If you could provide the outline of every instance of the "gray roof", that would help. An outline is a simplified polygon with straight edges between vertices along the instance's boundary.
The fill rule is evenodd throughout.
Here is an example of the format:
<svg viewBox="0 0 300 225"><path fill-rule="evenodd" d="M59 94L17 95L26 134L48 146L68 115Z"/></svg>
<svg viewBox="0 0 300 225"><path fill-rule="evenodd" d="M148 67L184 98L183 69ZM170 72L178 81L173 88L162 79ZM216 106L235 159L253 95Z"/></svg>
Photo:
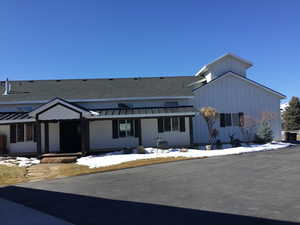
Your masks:
<svg viewBox="0 0 300 225"><path fill-rule="evenodd" d="M57 80L43 80L21 81L10 81L11 87L11 93L5 96L1 94L4 93L4 81L1 82L0 91L0 102L19 101L29 101L50 100L56 97L69 100L74 99L99 99L122 98L152 97L169 96L175 97L182 96L192 96L192 88L187 85L198 80L199 78L192 76L177 76L175 77L156 77L134 78L94 79L79 79Z"/></svg>
<svg viewBox="0 0 300 225"><path fill-rule="evenodd" d="M169 114L167 115L173 114L177 114L194 113L197 111L191 106L180 106L176 107L157 107L137 108L125 108L109 109L105 109L93 110L93 111L98 113L97 117L107 117L122 116L126 117L128 115L139 117L142 115L144 116L142 117L149 116L151 117L153 115L159 116L159 114Z"/></svg>
<svg viewBox="0 0 300 225"><path fill-rule="evenodd" d="M123 108L107 109L91 110L99 114L94 119L102 119L100 118L106 119L119 117L117 118L124 118L128 117L133 118L148 117L155 116L153 117L169 116L173 114L174 116L183 115L192 115L196 113L196 110L191 106L180 106L176 107L159 107L137 108ZM28 112L7 112L1 113L0 111L0 123L11 122L22 120L28 120L32 121L30 116Z"/></svg>

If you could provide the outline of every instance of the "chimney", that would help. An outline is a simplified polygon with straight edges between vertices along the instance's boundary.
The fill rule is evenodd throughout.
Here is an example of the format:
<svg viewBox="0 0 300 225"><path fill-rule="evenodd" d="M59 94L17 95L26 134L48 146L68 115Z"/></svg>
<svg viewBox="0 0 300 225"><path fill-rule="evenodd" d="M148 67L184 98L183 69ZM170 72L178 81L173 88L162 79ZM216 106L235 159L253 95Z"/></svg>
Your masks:
<svg viewBox="0 0 300 225"><path fill-rule="evenodd" d="M8 78L7 78L5 82L5 89L3 95L8 95L10 91L11 88L9 83Z"/></svg>

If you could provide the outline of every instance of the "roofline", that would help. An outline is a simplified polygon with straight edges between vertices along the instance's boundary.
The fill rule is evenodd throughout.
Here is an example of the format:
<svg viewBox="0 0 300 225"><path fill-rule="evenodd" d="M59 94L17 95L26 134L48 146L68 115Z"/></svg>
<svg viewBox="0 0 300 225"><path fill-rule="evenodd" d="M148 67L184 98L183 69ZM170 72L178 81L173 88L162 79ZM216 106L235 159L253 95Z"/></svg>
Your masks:
<svg viewBox="0 0 300 225"><path fill-rule="evenodd" d="M268 87L250 79L239 74L231 71L229 71L221 75L204 85L200 87L198 87L192 90L192 92L193 92L198 89L206 86L209 85L215 81L221 78L231 75L246 81L258 87L262 88L267 91L278 96L280 96L281 99L285 99L286 97L286 96Z"/></svg>
<svg viewBox="0 0 300 225"><path fill-rule="evenodd" d="M194 97L192 96L162 96L158 97L142 97L122 98L118 98L90 99L64 99L65 101L74 103L75 102L100 102L119 101L129 101L148 100L153 100L172 99L191 99ZM34 100L32 101L14 101L4 102L0 102L0 105L22 104L40 104L47 103L52 100Z"/></svg>
<svg viewBox="0 0 300 225"><path fill-rule="evenodd" d="M213 61L203 66L195 75L196 76L197 76L206 71L210 65L211 65L217 62L222 60L227 57L231 57L241 62L246 65L246 67L247 69L252 66L253 66L253 63L234 54L229 52L230 53L227 53L219 57Z"/></svg>

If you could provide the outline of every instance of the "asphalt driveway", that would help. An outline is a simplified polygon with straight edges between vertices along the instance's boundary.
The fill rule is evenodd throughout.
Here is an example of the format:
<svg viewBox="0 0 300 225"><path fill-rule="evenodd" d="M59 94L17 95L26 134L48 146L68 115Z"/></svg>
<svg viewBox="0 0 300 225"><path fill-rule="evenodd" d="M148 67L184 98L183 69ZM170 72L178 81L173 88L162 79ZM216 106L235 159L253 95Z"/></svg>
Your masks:
<svg viewBox="0 0 300 225"><path fill-rule="evenodd" d="M262 224L270 224L285 225L300 224L300 147L234 156L217 157L205 159L190 160L103 173L26 184L2 188L0 190L0 197L26 206L71 223L83 225L98 224L128 224L133 225L152 224L208 224L212 225L223 224L233 225Z"/></svg>

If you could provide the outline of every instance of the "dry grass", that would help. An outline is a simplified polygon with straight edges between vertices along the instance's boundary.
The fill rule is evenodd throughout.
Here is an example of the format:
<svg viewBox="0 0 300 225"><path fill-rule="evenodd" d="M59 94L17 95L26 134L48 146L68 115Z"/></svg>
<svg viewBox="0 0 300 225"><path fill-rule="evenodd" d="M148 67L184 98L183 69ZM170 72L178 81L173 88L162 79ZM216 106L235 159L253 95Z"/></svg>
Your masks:
<svg viewBox="0 0 300 225"><path fill-rule="evenodd" d="M40 164L32 166L26 169L18 167L11 167L3 166L3 170L1 167L0 176L0 185L5 185L14 184L22 182L33 181L44 180L74 176L87 174L117 170L128 168L131 168L155 164L185 160L194 159L196 158L176 157L169 157L167 158L162 158L146 159L127 162L120 164L111 166L96 168L90 168L86 166L82 166L74 163L63 164Z"/></svg>
<svg viewBox="0 0 300 225"><path fill-rule="evenodd" d="M14 184L26 181L25 174L26 176L26 169L22 167L0 165L0 185L5 185Z"/></svg>

